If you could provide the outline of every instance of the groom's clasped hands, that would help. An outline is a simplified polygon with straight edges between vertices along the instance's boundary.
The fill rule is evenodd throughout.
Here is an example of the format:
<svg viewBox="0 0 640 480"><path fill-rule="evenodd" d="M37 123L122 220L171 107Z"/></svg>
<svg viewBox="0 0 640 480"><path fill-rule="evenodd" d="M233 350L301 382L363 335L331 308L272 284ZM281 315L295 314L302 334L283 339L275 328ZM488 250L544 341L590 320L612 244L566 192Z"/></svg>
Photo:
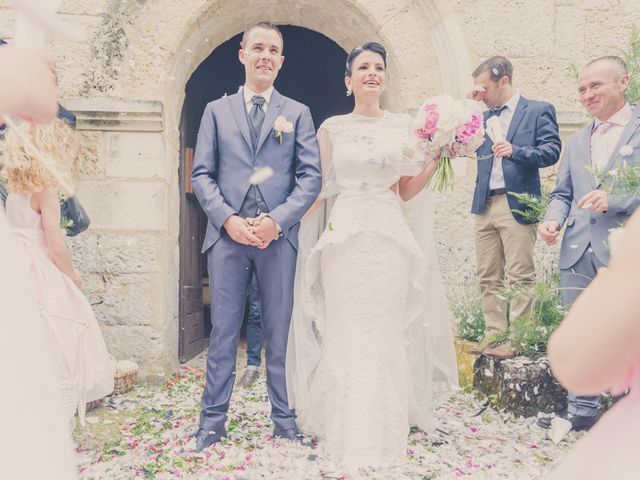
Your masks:
<svg viewBox="0 0 640 480"><path fill-rule="evenodd" d="M236 242L241 244L255 246L261 249L266 249L272 241L278 238L279 234L278 228L276 222L264 212L257 217L242 218L237 215L231 215L224 224L224 228L232 239Z"/></svg>

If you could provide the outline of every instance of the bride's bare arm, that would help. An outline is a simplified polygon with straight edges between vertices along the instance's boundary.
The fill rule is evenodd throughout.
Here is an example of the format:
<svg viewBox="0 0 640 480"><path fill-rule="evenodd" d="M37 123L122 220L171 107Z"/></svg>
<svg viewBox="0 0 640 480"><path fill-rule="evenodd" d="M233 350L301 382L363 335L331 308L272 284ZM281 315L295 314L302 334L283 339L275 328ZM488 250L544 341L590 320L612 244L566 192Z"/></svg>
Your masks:
<svg viewBox="0 0 640 480"><path fill-rule="evenodd" d="M319 196L307 211L303 217L303 218L310 214L323 204L325 200L323 196Z"/></svg>
<svg viewBox="0 0 640 480"><path fill-rule="evenodd" d="M412 176L405 176L401 177L398 183L398 192L400 196L404 201L408 201L422 191L427 185L437 166L437 162L434 161L429 163L418 175Z"/></svg>
<svg viewBox="0 0 640 480"><path fill-rule="evenodd" d="M610 269L601 269L589 286L579 297L560 326L550 339L548 350L553 373L566 388L578 394L598 394L622 382L630 367L638 358L638 344L640 340L640 304L637 299L640 294L640 255L637 246L640 242L640 213L636 213L628 223L618 249L610 262Z"/></svg>
<svg viewBox="0 0 640 480"><path fill-rule="evenodd" d="M325 200L323 193L329 174L331 168L332 158L332 149L328 129L322 125L318 131L317 137L319 149L323 182L323 190L305 214L307 216L323 204Z"/></svg>

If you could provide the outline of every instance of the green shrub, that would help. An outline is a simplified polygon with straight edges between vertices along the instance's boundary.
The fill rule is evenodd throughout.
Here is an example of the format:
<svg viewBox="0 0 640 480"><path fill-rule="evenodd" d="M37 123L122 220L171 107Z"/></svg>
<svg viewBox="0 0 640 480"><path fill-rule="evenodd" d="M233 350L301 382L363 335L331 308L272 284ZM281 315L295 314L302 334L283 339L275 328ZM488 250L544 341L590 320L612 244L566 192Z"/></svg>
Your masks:
<svg viewBox="0 0 640 480"><path fill-rule="evenodd" d="M637 26L633 28L629 46L624 50L620 50L620 54L626 63L630 74L630 82L626 92L626 100L632 105L637 105L640 101L640 27Z"/></svg>
<svg viewBox="0 0 640 480"><path fill-rule="evenodd" d="M640 166L633 164L627 164L619 156L616 160L616 166L609 170L604 170L597 167L591 167L587 168L594 176L598 182L602 184L602 188L610 194L624 195L635 194L640 190Z"/></svg>
<svg viewBox="0 0 640 480"><path fill-rule="evenodd" d="M565 311L561 302L559 283L559 274L544 272L539 280L529 287L519 286L501 290L498 294L505 302L507 307L507 318L509 318L509 326L506 331L497 334L487 340L491 343L495 344L507 341L514 352L519 355L535 358L545 353L548 340L551 335L564 318ZM510 304L527 288L531 289L531 293L533 297L532 307L530 313L521 317L511 320L509 316Z"/></svg>
<svg viewBox="0 0 640 480"><path fill-rule="evenodd" d="M525 210L511 209L514 213L520 214L524 220L530 223L540 223L543 219L545 215L550 198L551 192L549 189L543 186L541 190L541 195L536 195L525 193L508 192L508 194L512 196L525 205Z"/></svg>
<svg viewBox="0 0 640 480"><path fill-rule="evenodd" d="M448 295L448 300L452 314L457 324L457 334L459 338L469 341L478 342L482 340L484 334L485 324L483 314L479 287L477 282L469 282L456 289L454 292Z"/></svg>

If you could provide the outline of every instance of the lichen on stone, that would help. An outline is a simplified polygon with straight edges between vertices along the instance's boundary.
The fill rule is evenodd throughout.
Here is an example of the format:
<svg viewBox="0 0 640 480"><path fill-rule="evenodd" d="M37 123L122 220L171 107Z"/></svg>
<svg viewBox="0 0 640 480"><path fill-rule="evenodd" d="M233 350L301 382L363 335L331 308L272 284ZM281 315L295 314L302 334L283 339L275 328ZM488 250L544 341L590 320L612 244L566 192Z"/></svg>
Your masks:
<svg viewBox="0 0 640 480"><path fill-rule="evenodd" d="M86 78L80 93L82 97L88 97L97 93L106 93L112 91L116 82L120 76L122 64L129 46L129 38L130 30L134 25L141 6L144 2L128 0L112 0L109 5L108 10L93 40L92 55L92 65L87 69Z"/></svg>

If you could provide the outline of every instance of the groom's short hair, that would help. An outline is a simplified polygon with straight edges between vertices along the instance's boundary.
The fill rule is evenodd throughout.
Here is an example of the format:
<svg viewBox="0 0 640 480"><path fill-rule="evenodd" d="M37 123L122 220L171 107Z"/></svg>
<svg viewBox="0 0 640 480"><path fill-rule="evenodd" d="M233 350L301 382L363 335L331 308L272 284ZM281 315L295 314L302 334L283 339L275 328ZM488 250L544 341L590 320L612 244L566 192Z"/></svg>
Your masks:
<svg viewBox="0 0 640 480"><path fill-rule="evenodd" d="M482 62L472 73L472 77L476 78L485 72L489 72L490 79L496 82L500 80L503 76L507 76L509 80L509 83L512 83L513 78L513 67L510 61L506 57L502 56L496 55Z"/></svg>
<svg viewBox="0 0 640 480"><path fill-rule="evenodd" d="M279 28L274 24L270 22L266 21L262 21L254 24L248 27L244 32L240 43L242 48L246 48L246 41L252 31L258 28L260 28L277 32L281 40L282 45L284 45L283 37L281 32Z"/></svg>

